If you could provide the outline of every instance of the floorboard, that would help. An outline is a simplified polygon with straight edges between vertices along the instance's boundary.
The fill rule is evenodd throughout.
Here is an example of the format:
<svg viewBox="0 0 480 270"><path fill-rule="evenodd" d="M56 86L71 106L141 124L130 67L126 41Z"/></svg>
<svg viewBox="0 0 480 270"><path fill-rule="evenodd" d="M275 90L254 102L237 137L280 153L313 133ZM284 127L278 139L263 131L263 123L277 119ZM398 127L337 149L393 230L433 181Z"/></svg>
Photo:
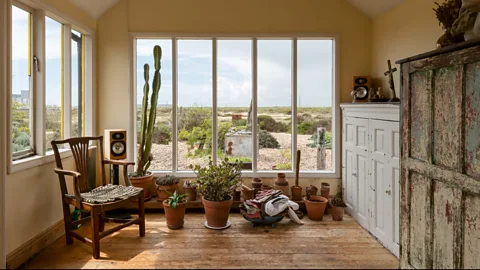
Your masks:
<svg viewBox="0 0 480 270"><path fill-rule="evenodd" d="M204 228L204 213L187 213L183 230L170 231L166 226L164 214L160 213L147 213L146 238L139 238L137 226L128 227L101 240L101 258L97 260L93 259L90 247L75 240L73 245L67 246L63 237L37 255L22 267L27 268L205 268L273 268L277 269L292 268L398 268L398 259L394 256L353 220L348 216L341 222L332 221L330 215L326 215L321 222L310 221L307 217L303 218L305 225L296 225L286 218L277 224L275 228L268 226L253 227L238 213L231 214L230 219L232 227L223 231L215 231ZM78 231L83 234L89 234L89 226L83 226ZM114 225L106 224L106 229Z"/></svg>

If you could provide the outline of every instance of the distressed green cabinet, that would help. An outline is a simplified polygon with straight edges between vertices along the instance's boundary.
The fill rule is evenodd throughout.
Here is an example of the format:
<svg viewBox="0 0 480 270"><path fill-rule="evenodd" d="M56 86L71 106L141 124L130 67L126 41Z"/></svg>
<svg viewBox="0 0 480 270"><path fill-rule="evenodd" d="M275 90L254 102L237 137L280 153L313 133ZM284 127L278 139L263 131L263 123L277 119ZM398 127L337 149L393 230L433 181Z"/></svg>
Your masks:
<svg viewBox="0 0 480 270"><path fill-rule="evenodd" d="M401 196L400 267L405 268L480 268L480 39L398 61L401 66L402 101L401 116Z"/></svg>

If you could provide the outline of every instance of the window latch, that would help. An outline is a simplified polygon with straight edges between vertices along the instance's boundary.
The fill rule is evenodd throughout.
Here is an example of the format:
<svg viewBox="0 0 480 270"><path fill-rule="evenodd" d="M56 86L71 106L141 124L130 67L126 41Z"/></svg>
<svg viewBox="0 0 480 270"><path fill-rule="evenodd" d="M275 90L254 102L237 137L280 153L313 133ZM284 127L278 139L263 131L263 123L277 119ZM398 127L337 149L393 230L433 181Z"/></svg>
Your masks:
<svg viewBox="0 0 480 270"><path fill-rule="evenodd" d="M33 59L37 72L40 72L39 65L39 61L38 57L34 56L33 55Z"/></svg>

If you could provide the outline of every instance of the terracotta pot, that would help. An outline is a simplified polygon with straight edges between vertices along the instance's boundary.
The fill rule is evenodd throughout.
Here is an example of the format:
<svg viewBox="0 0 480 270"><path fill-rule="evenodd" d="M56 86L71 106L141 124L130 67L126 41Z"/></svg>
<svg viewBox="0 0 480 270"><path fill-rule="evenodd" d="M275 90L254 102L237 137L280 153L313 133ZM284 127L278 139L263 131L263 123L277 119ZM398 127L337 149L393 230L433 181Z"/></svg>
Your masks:
<svg viewBox="0 0 480 270"><path fill-rule="evenodd" d="M279 184L277 185L281 185L286 183L287 185L288 183L288 181L287 181L285 173L278 173L277 176L277 178L275 182Z"/></svg>
<svg viewBox="0 0 480 270"><path fill-rule="evenodd" d="M167 192L167 191L172 194L174 193L178 185L179 184L175 184L167 186L162 186L156 185L157 189L157 195L158 193L157 200L158 201L163 201L169 198L170 196Z"/></svg>
<svg viewBox="0 0 480 270"><path fill-rule="evenodd" d="M253 188L257 188L257 189L261 188L262 184L262 179L258 178L254 178L252 182L252 186Z"/></svg>
<svg viewBox="0 0 480 270"><path fill-rule="evenodd" d="M182 228L184 224L184 219L186 208L186 202L180 203L178 204L176 208L172 208L171 205L166 203L166 201L163 201L163 203L166 219L167 226L168 228L173 230Z"/></svg>
<svg viewBox="0 0 480 270"><path fill-rule="evenodd" d="M272 186L268 185L262 185L261 190L271 190L272 188Z"/></svg>
<svg viewBox="0 0 480 270"><path fill-rule="evenodd" d="M279 190L281 190L284 195L288 196L290 192L289 182L288 181L285 177L285 174L283 173L278 173L277 176L277 178L274 183L274 189Z"/></svg>
<svg viewBox="0 0 480 270"><path fill-rule="evenodd" d="M320 221L322 220L324 215L325 209L328 203L328 199L321 196L312 196L311 195L310 200L305 200L305 205L306 207L308 218L314 221Z"/></svg>
<svg viewBox="0 0 480 270"><path fill-rule="evenodd" d="M233 203L233 199L231 197L230 200L218 202L216 201L208 201L202 197L202 203L203 203L207 221L208 226L216 228L226 227L231 207Z"/></svg>
<svg viewBox="0 0 480 270"><path fill-rule="evenodd" d="M321 185L321 196L328 199L330 198L330 185L327 183L323 182Z"/></svg>
<svg viewBox="0 0 480 270"><path fill-rule="evenodd" d="M291 186L292 201L301 201L302 199L301 192L302 194L302 187L298 186Z"/></svg>
<svg viewBox="0 0 480 270"><path fill-rule="evenodd" d="M197 191L195 187L184 187L185 192L187 195L187 201L196 201L196 199Z"/></svg>
<svg viewBox="0 0 480 270"><path fill-rule="evenodd" d="M311 185L307 187L306 188L306 196L307 200L310 199L310 196L314 196L317 195L318 189L318 188L312 185Z"/></svg>
<svg viewBox="0 0 480 270"><path fill-rule="evenodd" d="M344 211L344 207L334 206L331 207L332 215L332 219L335 221L342 221L343 219Z"/></svg>
<svg viewBox="0 0 480 270"><path fill-rule="evenodd" d="M149 173L148 175L139 177L135 176L130 177L130 182L131 182L133 186L141 188L143 188L144 192L144 199L145 201L151 199L150 188L152 186L153 178L154 178L152 173L151 172L147 172Z"/></svg>
<svg viewBox="0 0 480 270"><path fill-rule="evenodd" d="M244 201L249 200L254 198L254 191L253 189L251 190L244 189L242 190L243 196Z"/></svg>

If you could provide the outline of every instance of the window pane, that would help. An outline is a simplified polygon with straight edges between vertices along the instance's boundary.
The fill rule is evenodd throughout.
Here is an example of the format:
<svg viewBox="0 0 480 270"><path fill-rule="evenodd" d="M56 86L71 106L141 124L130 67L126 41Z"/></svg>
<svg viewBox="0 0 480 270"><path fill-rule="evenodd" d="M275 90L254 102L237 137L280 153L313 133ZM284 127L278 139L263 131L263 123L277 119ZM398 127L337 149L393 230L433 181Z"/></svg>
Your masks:
<svg viewBox="0 0 480 270"><path fill-rule="evenodd" d="M166 170L172 170L172 86L172 41L167 39L161 40L139 39L137 41L137 121L137 143L140 143L141 119L143 95L143 88L145 83L143 65L148 63L150 67L149 83L150 87L149 97L151 97L153 76L154 72L154 66L153 49L155 45L159 45L162 49L161 68L160 72L161 78L161 86L158 98L157 110L155 127L152 140L152 150L153 160L149 170L155 171ZM150 106L150 99L147 100Z"/></svg>
<svg viewBox="0 0 480 270"><path fill-rule="evenodd" d="M75 30L72 30L71 59L71 70L72 74L71 78L72 84L72 109L71 116L72 118L71 137L77 137L83 135L83 92L83 65L82 54L83 52L82 47L82 43L83 35Z"/></svg>
<svg viewBox="0 0 480 270"><path fill-rule="evenodd" d="M29 29L30 19L30 14L22 9L12 6L12 82L11 80L12 88L12 151L14 154L33 148L32 139L31 88L31 73L30 33Z"/></svg>
<svg viewBox="0 0 480 270"><path fill-rule="evenodd" d="M253 145L252 143L251 124L250 120L251 110L250 106L252 97L252 41L248 40L219 40L217 44L217 105L218 116L217 114L218 147L220 151L218 156L219 160L227 156L232 163L238 159L244 163L244 168L251 170Z"/></svg>
<svg viewBox="0 0 480 270"><path fill-rule="evenodd" d="M46 80L46 87L45 91L46 95L45 99L46 103L46 127L45 125L46 147L47 151L52 149L51 145L51 141L54 140L62 139L63 129L63 115L62 110L63 88L62 81L63 73L61 52L62 54L62 24L56 21L46 17Z"/></svg>
<svg viewBox="0 0 480 270"><path fill-rule="evenodd" d="M332 74L333 68L332 64L333 44L332 40L299 40L297 47L298 54L297 61L298 66L297 77L298 84L297 93L298 95L297 100L298 104L297 109L297 149L302 150L302 157L300 166L301 170L332 170L332 95L333 91L332 86ZM317 146L319 137L317 133L318 128L325 128L325 150ZM325 167L323 167L321 160L324 160Z"/></svg>
<svg viewBox="0 0 480 270"><path fill-rule="evenodd" d="M212 40L178 40L178 106L177 111L178 115L177 119L178 127L178 170L189 170L188 166L191 164L207 165L212 149Z"/></svg>
<svg viewBox="0 0 480 270"><path fill-rule="evenodd" d="M259 147L258 164L257 166L258 170L292 170L292 162L291 146L292 142L291 127L292 83L291 79L292 75L292 40L258 40L258 47L258 116L259 134L258 139Z"/></svg>

